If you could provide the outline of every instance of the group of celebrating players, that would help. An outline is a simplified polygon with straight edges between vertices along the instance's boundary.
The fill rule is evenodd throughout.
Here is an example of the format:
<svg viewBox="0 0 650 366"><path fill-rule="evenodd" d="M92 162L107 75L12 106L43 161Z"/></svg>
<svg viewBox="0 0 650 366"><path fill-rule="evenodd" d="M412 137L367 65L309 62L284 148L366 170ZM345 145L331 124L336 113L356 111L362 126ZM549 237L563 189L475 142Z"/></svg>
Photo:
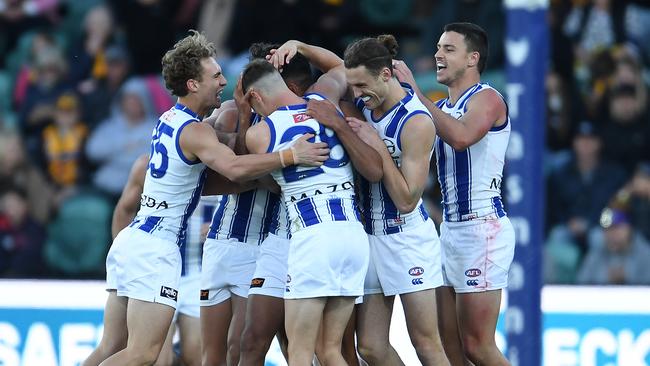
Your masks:
<svg viewBox="0 0 650 366"><path fill-rule="evenodd" d="M510 365L494 342L502 289L507 286L508 270L514 254L514 232L501 202L500 185L510 129L506 102L496 90L479 80L488 56L487 34L472 23L450 23L440 37L435 57L438 82L448 87L449 97L434 103L421 93L408 67L396 58L398 44L391 35L360 39L348 46L342 59L326 49L292 40L281 45L253 44L251 59L237 82L233 101L221 102L221 94L227 82L215 57L215 48L201 33L193 32L165 54L162 61L165 84L179 101L160 117L153 132L150 153L136 161L113 217L114 240L107 258L107 291L103 339L83 365L261 365L276 333L290 365L312 365L316 358L321 365L403 365L388 339L395 294L400 296L410 338L422 365ZM433 153L442 194L443 220L439 235L422 201ZM176 361L172 346L175 318L181 338L181 357ZM312 67L323 73L314 81Z"/></svg>

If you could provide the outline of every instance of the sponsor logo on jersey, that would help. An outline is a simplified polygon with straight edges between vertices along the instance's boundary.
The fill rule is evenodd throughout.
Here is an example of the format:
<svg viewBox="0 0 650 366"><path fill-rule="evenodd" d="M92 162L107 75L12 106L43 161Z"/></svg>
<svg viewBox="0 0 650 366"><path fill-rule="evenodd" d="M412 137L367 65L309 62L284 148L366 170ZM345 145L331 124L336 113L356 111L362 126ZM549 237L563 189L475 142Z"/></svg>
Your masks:
<svg viewBox="0 0 650 366"><path fill-rule="evenodd" d="M310 119L312 119L313 118L306 113L302 112L303 113L294 114L292 115L294 122L295 123L299 123L304 122Z"/></svg>
<svg viewBox="0 0 650 366"><path fill-rule="evenodd" d="M419 276L423 274L424 273L424 269L422 267L416 266L418 267L413 267L408 271L409 275L414 276Z"/></svg>
<svg viewBox="0 0 650 366"><path fill-rule="evenodd" d="M200 300L209 300L209 290L200 290Z"/></svg>
<svg viewBox="0 0 650 366"><path fill-rule="evenodd" d="M475 219L479 216L478 215L477 213L468 213L470 214L465 214L461 216L461 221L466 221Z"/></svg>
<svg viewBox="0 0 650 366"><path fill-rule="evenodd" d="M164 297L177 301L178 291L172 288L164 286L161 286L160 296Z"/></svg>
<svg viewBox="0 0 650 366"><path fill-rule="evenodd" d="M263 285L265 281L265 278L253 278L251 282L250 288L261 288Z"/></svg>
<svg viewBox="0 0 650 366"><path fill-rule="evenodd" d="M412 281L411 281L413 285L419 285L423 284L423 279L421 278L414 278L416 279L412 279Z"/></svg>
<svg viewBox="0 0 650 366"><path fill-rule="evenodd" d="M478 277L482 273L480 269L476 268L472 268L465 271L465 276L470 277Z"/></svg>
<svg viewBox="0 0 650 366"><path fill-rule="evenodd" d="M290 283L292 279L290 275L288 274L287 273L287 278L286 283Z"/></svg>
<svg viewBox="0 0 650 366"><path fill-rule="evenodd" d="M477 279L470 279L472 280L467 280L466 282L468 286L478 286L479 282Z"/></svg>
<svg viewBox="0 0 650 366"><path fill-rule="evenodd" d="M350 190L354 188L354 184L350 181L347 181L340 184L335 184L322 187L311 192L304 192L298 196L299 195L290 195L290 201L293 202L315 196L334 192L344 190Z"/></svg>
<svg viewBox="0 0 650 366"><path fill-rule="evenodd" d="M401 217L397 217L399 218L389 219L387 219L386 222L388 227L395 227L400 226L406 224L406 219Z"/></svg>

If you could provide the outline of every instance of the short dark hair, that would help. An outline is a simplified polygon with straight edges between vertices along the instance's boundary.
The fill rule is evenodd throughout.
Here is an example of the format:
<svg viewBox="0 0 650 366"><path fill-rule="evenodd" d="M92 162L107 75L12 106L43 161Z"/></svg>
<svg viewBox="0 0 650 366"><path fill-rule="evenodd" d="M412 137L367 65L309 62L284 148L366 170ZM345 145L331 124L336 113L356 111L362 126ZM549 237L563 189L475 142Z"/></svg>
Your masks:
<svg viewBox="0 0 650 366"><path fill-rule="evenodd" d="M305 91L307 89L315 82L309 61L304 55L297 53L291 60L289 64L284 65L280 73L282 77L285 81L290 81L296 84ZM250 56L248 60L265 59L265 56L269 54L271 49L277 49L282 45L278 44L259 42L251 45L249 49Z"/></svg>
<svg viewBox="0 0 650 366"><path fill-rule="evenodd" d="M176 96L182 97L188 94L187 85L187 80L192 79L201 81L202 66L200 61L206 58L214 57L216 53L216 49L213 43L207 40L204 35L194 30L190 30L191 34L182 39L175 44L172 49L166 52L162 59L162 72L166 87Z"/></svg>
<svg viewBox="0 0 650 366"><path fill-rule="evenodd" d="M475 24L467 22L459 22L455 23L449 23L444 28L444 32L455 32L463 35L468 51L473 52L479 52L479 60L477 64L477 68L480 74L484 71L489 54L489 45L487 33L479 26Z"/></svg>
<svg viewBox="0 0 650 366"><path fill-rule="evenodd" d="M242 89L245 94L252 84L256 82L260 79L267 75L278 72L273 66L273 65L263 59L254 59L246 65L243 71L242 76Z"/></svg>
<svg viewBox="0 0 650 366"><path fill-rule="evenodd" d="M349 45L346 49L344 55L344 64L346 68L355 68L361 66L365 66L375 77L385 67L392 71L392 60L396 55L399 46L394 36L390 35L381 35L374 38L367 38L361 39Z"/></svg>

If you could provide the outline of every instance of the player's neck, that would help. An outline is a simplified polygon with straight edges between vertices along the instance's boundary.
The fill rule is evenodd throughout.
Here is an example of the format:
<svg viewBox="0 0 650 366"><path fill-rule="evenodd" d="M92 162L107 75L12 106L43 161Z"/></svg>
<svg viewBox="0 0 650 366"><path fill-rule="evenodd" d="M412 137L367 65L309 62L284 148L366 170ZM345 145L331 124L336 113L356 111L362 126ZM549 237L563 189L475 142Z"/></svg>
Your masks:
<svg viewBox="0 0 650 366"><path fill-rule="evenodd" d="M374 114L380 116L392 108L398 103L406 96L406 92L397 79L393 78L389 81L389 91L386 97L381 105L375 109Z"/></svg>
<svg viewBox="0 0 650 366"><path fill-rule="evenodd" d="M286 106L292 105L305 104L305 100L295 94L288 89L285 91L281 92L269 97L269 102L267 105L269 109L266 111L268 116L279 108Z"/></svg>
<svg viewBox="0 0 650 366"><path fill-rule="evenodd" d="M472 86L480 82L480 75L465 75L465 76L453 82L452 84L448 85L448 90L449 98L448 102L453 105L461 97L464 92Z"/></svg>
<svg viewBox="0 0 650 366"><path fill-rule="evenodd" d="M202 107L200 102L191 97L192 96L188 94L187 96L183 97L179 97L177 102L183 105L188 108L195 113L201 118L206 115L209 109L209 108Z"/></svg>

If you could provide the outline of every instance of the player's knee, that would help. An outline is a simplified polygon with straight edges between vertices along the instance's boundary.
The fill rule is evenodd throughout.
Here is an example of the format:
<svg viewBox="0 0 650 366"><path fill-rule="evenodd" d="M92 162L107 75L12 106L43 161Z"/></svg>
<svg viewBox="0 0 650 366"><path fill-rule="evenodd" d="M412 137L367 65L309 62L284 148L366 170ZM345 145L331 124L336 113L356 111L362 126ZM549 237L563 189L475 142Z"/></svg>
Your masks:
<svg viewBox="0 0 650 366"><path fill-rule="evenodd" d="M435 333L430 335L422 335L412 336L411 339L413 345L418 355L427 355L439 353L444 351L439 337Z"/></svg>
<svg viewBox="0 0 650 366"><path fill-rule="evenodd" d="M489 339L485 339L472 335L464 335L462 338L463 346L463 350L467 357L474 363L482 363L481 361L486 357L490 350L491 342Z"/></svg>
<svg viewBox="0 0 650 366"><path fill-rule="evenodd" d="M98 347L103 355L106 355L106 359L107 358L116 353L126 348L127 343L127 339L120 338L118 339L102 339Z"/></svg>
<svg viewBox="0 0 650 366"><path fill-rule="evenodd" d="M390 346L387 342L384 342L376 338L368 337L363 337L358 339L358 343L357 345L358 351L362 358L368 362L372 363L377 360L381 360L385 355Z"/></svg>
<svg viewBox="0 0 650 366"><path fill-rule="evenodd" d="M246 328L242 334L241 338L240 347L240 352L242 353L251 354L264 353L265 351L266 342L260 334L256 334L256 332L250 328Z"/></svg>
<svg viewBox="0 0 650 366"><path fill-rule="evenodd" d="M136 365L145 366L149 366L154 365L158 358L160 349L152 347L150 348L141 350L129 352L129 364Z"/></svg>

